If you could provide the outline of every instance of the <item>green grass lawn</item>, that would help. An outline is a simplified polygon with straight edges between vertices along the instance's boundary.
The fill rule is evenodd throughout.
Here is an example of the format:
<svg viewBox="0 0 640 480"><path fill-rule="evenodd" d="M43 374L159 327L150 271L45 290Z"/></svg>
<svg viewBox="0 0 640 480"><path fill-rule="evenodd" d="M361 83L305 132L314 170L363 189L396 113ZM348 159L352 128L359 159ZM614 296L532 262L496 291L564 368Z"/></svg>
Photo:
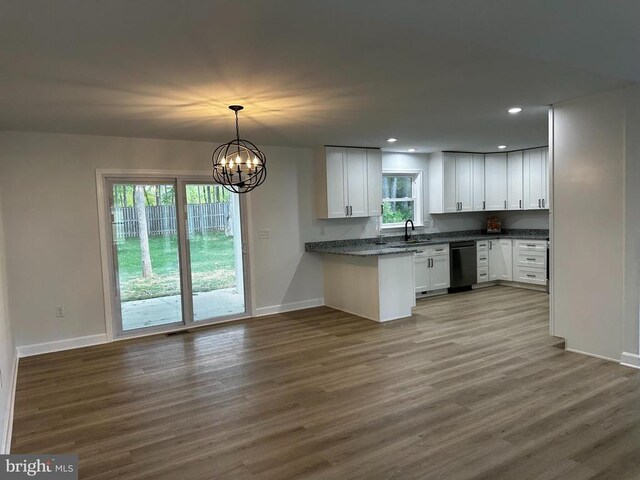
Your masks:
<svg viewBox="0 0 640 480"><path fill-rule="evenodd" d="M154 236L149 238L150 253L154 277L145 279L142 276L140 243L138 238L128 238L118 243L118 262L122 301L130 301L180 294L180 284L178 256L178 244L176 235ZM235 259L233 249L233 237L228 237L222 232L212 232L192 236L190 243L193 292L206 292L223 288L234 287L236 283L235 274Z"/></svg>

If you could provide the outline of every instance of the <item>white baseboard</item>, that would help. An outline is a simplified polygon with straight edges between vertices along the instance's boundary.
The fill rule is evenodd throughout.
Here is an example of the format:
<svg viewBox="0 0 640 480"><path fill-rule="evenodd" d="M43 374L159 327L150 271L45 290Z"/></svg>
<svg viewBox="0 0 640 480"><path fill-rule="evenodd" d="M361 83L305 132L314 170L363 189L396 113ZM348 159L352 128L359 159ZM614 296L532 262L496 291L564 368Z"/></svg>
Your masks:
<svg viewBox="0 0 640 480"><path fill-rule="evenodd" d="M623 352L621 358L620 364L624 366L632 367L633 368L640 369L640 355L635 353Z"/></svg>
<svg viewBox="0 0 640 480"><path fill-rule="evenodd" d="M601 355L569 348L565 346L565 351L584 355L592 357L603 360L610 361L617 363L620 363L620 361L621 360L608 357Z"/></svg>
<svg viewBox="0 0 640 480"><path fill-rule="evenodd" d="M55 341L37 344L19 346L17 349L19 358L42 354L62 351L72 349L107 343L107 335L106 334L100 334Z"/></svg>
<svg viewBox="0 0 640 480"><path fill-rule="evenodd" d="M303 301L285 304L256 308L255 313L256 317L299 310L321 306L325 306L324 298L317 298Z"/></svg>
<svg viewBox="0 0 640 480"><path fill-rule="evenodd" d="M9 454L11 446L12 432L16 389L19 358L16 351L12 367L12 371L9 376L10 381L9 388L9 397L7 401L4 432L2 432L2 445L0 445L0 454Z"/></svg>

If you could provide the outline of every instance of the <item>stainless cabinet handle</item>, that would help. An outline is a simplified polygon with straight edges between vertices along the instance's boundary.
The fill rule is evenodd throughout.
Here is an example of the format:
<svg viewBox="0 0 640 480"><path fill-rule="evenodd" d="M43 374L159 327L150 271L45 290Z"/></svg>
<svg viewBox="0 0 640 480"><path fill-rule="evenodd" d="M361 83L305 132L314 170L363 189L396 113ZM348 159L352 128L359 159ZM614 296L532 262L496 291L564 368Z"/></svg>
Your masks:
<svg viewBox="0 0 640 480"><path fill-rule="evenodd" d="M536 247L536 245L534 244L526 244L527 247Z"/></svg>
<svg viewBox="0 0 640 480"><path fill-rule="evenodd" d="M489 249L492 250L493 242L489 242Z"/></svg>
<svg viewBox="0 0 640 480"><path fill-rule="evenodd" d="M519 200L519 208L522 209L522 200Z"/></svg>
<svg viewBox="0 0 640 480"><path fill-rule="evenodd" d="M384 212L384 206L385 205L381 204L381 214L385 213Z"/></svg>
<svg viewBox="0 0 640 480"><path fill-rule="evenodd" d="M538 199L538 208L541 208L541 199Z"/></svg>
<svg viewBox="0 0 640 480"><path fill-rule="evenodd" d="M349 207L347 206L345 206L345 216L349 216Z"/></svg>
<svg viewBox="0 0 640 480"><path fill-rule="evenodd" d="M353 214L353 210L352 206L348 207L350 208L350 216L354 215Z"/></svg>
<svg viewBox="0 0 640 480"><path fill-rule="evenodd" d="M537 259L533 258L526 258L526 260L530 261L534 261Z"/></svg>
<svg viewBox="0 0 640 480"><path fill-rule="evenodd" d="M441 248L442 249L438 249L434 250L437 252L445 250Z"/></svg>
<svg viewBox="0 0 640 480"><path fill-rule="evenodd" d="M486 260L486 257L480 257L480 260Z"/></svg>
<svg viewBox="0 0 640 480"><path fill-rule="evenodd" d="M542 199L542 208L545 208L545 199Z"/></svg>
<svg viewBox="0 0 640 480"><path fill-rule="evenodd" d="M507 202L505 199L504 204L504 209L507 209Z"/></svg>
<svg viewBox="0 0 640 480"><path fill-rule="evenodd" d="M486 203L484 200L482 203L482 209L485 210L486 208Z"/></svg>
<svg viewBox="0 0 640 480"><path fill-rule="evenodd" d="M460 202L460 209L462 212L463 208L463 202Z"/></svg>
<svg viewBox="0 0 640 480"><path fill-rule="evenodd" d="M532 274L527 274L526 276L530 278L535 278L536 276Z"/></svg>

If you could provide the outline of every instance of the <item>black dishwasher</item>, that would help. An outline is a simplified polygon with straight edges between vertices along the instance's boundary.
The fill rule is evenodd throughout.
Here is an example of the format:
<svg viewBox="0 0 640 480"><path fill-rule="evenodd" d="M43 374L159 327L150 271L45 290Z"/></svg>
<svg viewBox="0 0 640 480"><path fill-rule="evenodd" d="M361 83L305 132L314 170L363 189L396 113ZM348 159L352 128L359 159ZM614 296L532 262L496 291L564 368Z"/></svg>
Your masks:
<svg viewBox="0 0 640 480"><path fill-rule="evenodd" d="M459 242L454 242L450 244L450 291L457 291L465 289L469 289L472 285L477 283L477 266L476 241L461 241Z"/></svg>

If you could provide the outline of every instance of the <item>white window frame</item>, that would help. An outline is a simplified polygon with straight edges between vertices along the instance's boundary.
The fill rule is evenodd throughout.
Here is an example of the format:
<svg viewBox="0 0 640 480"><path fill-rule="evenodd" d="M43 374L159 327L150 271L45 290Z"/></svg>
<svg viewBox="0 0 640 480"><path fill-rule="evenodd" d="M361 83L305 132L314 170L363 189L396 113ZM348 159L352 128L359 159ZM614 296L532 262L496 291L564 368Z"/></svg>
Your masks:
<svg viewBox="0 0 640 480"><path fill-rule="evenodd" d="M423 187L423 171L416 169L383 169L382 173L383 177L388 176L409 176L413 177L412 191L413 195L412 197L393 199L395 201L414 201L414 226L424 226L423 213L424 194ZM383 223L383 217L381 217L380 224L381 229L395 229L404 227L404 223ZM387 198L383 198L383 202L390 200Z"/></svg>

